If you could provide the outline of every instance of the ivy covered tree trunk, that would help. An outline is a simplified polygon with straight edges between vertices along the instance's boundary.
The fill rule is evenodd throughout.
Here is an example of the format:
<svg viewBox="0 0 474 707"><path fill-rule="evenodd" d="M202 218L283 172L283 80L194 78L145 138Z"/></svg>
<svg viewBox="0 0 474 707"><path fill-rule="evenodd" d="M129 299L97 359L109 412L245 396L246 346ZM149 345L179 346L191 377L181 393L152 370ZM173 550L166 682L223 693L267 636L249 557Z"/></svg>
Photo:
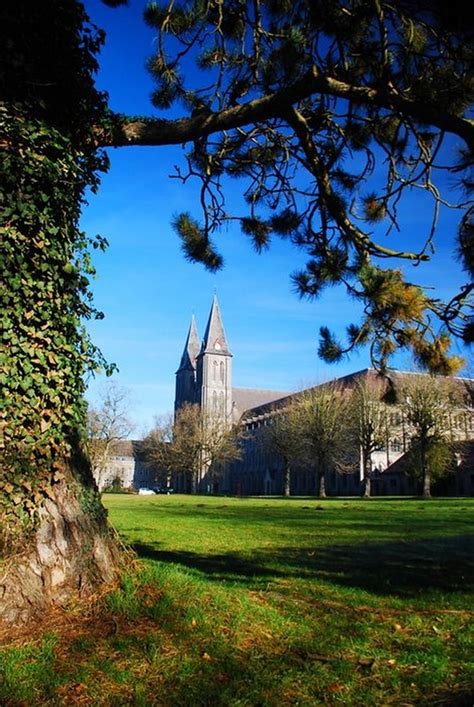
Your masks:
<svg viewBox="0 0 474 707"><path fill-rule="evenodd" d="M1 418L0 535L0 619L19 622L54 601L62 603L113 579L119 555L109 531L88 461L81 452L81 432L85 419L84 373L101 365L100 355L89 341L80 321L94 316L87 280L93 272L88 253L89 241L77 227L84 191L98 186L97 172L106 167L104 157L97 153L92 137L92 125L105 117L104 98L95 90L92 75L101 38L89 27L81 5L71 0L21 5L8 0L2 9L2 20L9 37L8 51L4 53L4 71L0 72L0 144L3 152L0 167L3 196L0 225L2 240L1 263L4 286L1 309L3 346L0 380L7 405ZM104 246L100 238L92 245Z"/></svg>

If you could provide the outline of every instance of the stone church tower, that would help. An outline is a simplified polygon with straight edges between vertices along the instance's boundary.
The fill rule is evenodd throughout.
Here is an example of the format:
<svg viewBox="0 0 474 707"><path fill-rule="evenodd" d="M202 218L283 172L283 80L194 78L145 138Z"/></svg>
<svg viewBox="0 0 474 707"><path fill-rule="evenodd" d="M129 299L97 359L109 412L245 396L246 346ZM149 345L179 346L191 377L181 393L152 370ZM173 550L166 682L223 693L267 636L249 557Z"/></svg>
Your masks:
<svg viewBox="0 0 474 707"><path fill-rule="evenodd" d="M200 350L200 346L194 317L193 315L191 322L180 364L176 374L175 405L175 413L185 402L194 403L199 403L196 386L196 367L197 357Z"/></svg>
<svg viewBox="0 0 474 707"><path fill-rule="evenodd" d="M214 296L208 321L201 347L199 347L195 322L193 317L178 371L176 377L175 412L186 402L197 403L205 411L211 415L217 415L225 425L232 424L232 356L227 343L217 296Z"/></svg>
<svg viewBox="0 0 474 707"><path fill-rule="evenodd" d="M218 301L215 294L213 301L201 349L197 358L196 375L196 383L201 409L212 415L217 415L225 425L230 424L232 415L232 356L227 343Z"/></svg>

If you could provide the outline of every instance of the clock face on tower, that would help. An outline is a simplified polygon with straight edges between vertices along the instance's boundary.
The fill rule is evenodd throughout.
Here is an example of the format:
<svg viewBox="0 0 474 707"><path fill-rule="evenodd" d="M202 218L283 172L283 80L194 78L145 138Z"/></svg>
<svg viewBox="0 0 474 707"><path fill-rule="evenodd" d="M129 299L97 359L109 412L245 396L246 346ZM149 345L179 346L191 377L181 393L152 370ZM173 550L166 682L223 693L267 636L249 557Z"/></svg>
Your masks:
<svg viewBox="0 0 474 707"><path fill-rule="evenodd" d="M216 339L215 343L214 344L214 349L219 350L221 350L222 347L219 339Z"/></svg>

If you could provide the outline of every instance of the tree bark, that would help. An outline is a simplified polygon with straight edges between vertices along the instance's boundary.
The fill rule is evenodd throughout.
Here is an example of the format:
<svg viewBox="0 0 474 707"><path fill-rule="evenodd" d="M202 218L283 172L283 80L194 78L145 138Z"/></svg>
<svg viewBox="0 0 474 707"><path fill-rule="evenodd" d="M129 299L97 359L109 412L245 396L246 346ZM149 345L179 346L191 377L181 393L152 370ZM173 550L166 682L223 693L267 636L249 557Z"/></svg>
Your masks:
<svg viewBox="0 0 474 707"><path fill-rule="evenodd" d="M193 495L197 493L197 474L193 472L191 474L191 494L193 494Z"/></svg>
<svg viewBox="0 0 474 707"><path fill-rule="evenodd" d="M43 505L35 531L26 539L21 552L4 559L0 573L0 621L10 625L23 623L40 614L52 606L64 606L72 600L84 598L93 593L99 585L112 583L117 577L120 560L120 551L107 525L105 512L94 488L85 491L77 482L71 482L71 472L65 479L52 487L53 492Z"/></svg>
<svg viewBox="0 0 474 707"><path fill-rule="evenodd" d="M422 497L425 498L431 498L432 494L431 493L431 475L428 469L426 469L423 475L423 484Z"/></svg>
<svg viewBox="0 0 474 707"><path fill-rule="evenodd" d="M318 496L321 498L325 498L326 496L326 492L325 473L321 472L319 476L318 492Z"/></svg>
<svg viewBox="0 0 474 707"><path fill-rule="evenodd" d="M291 494L291 469L289 463L285 461L284 471L283 484L283 495L288 498Z"/></svg>
<svg viewBox="0 0 474 707"><path fill-rule="evenodd" d="M112 128L107 131L101 128L97 131L97 144L101 146L156 145L180 144L224 130L228 130L260 121L283 116L291 105L316 94L332 96L397 111L459 136L471 147L474 143L474 121L440 109L428 103L415 100L396 91L391 87L374 87L353 85L327 75L321 75L314 65L303 78L282 90L256 98L240 105L230 107L219 112L175 120L116 116Z"/></svg>
<svg viewBox="0 0 474 707"><path fill-rule="evenodd" d="M420 452L421 454L422 476L422 481L423 485L422 492L422 498L431 498L431 475L429 467L427 462L427 458L426 449L424 444L422 444Z"/></svg>
<svg viewBox="0 0 474 707"><path fill-rule="evenodd" d="M363 454L363 472L362 489L362 494L361 494L363 498L371 498L371 490L370 467L370 455L369 457L365 454Z"/></svg>

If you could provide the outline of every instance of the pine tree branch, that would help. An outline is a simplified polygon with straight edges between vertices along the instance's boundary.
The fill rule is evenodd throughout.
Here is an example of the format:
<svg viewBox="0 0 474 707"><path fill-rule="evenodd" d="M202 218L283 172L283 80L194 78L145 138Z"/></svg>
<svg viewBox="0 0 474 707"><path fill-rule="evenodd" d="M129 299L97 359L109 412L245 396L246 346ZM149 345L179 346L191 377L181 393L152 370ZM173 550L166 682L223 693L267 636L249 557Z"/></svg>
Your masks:
<svg viewBox="0 0 474 707"><path fill-rule="evenodd" d="M306 120L301 113L292 107L287 113L286 118L299 140L306 157L308 168L314 175L317 181L320 194L326 207L338 226L354 244L361 255L368 253L384 257L393 257L414 260L429 260L428 256L421 253L407 252L392 249L373 242L366 233L355 227L348 217L339 200L336 199L332 188L330 177L322 161L319 156Z"/></svg>
<svg viewBox="0 0 474 707"><path fill-rule="evenodd" d="M156 146L174 144L180 144L221 131L240 127L252 123L279 117L292 105L314 94L321 94L397 111L414 119L461 137L470 149L474 151L474 121L439 109L433 105L406 97L392 87L378 88L353 85L319 73L314 65L307 75L292 85L276 92L224 110L176 120L170 120L114 115L109 129L100 128L97 132L98 145L114 147L142 145Z"/></svg>

